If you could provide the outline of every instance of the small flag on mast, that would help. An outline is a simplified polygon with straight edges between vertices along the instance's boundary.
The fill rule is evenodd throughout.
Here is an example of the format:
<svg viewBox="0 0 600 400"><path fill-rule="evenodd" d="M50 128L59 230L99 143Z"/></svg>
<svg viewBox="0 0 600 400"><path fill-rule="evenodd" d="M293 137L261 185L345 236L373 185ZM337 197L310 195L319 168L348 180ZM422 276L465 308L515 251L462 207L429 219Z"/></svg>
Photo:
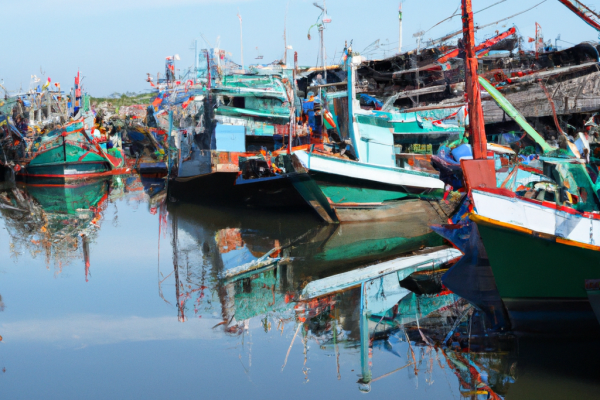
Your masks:
<svg viewBox="0 0 600 400"><path fill-rule="evenodd" d="M401 22L402 18L402 3L400 3L399 6L399 19Z"/></svg>

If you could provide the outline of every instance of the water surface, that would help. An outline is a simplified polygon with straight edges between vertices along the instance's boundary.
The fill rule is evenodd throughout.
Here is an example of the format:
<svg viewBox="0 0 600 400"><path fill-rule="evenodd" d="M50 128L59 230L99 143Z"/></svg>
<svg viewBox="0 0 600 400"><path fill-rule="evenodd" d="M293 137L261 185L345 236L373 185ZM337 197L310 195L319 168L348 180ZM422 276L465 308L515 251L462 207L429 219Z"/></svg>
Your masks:
<svg viewBox="0 0 600 400"><path fill-rule="evenodd" d="M596 398L600 385L600 340L520 338L510 333L495 334L486 331L484 316L454 294L444 292L436 296L417 296L409 292L389 294L378 303L364 307L360 286L307 301L299 301L303 288L310 282L356 269L363 265L418 253L443 244L440 238L409 218L402 224L321 225L312 214L304 212L222 208L166 201L160 182L125 176L70 188L20 187L0 191L0 290L2 298L0 317L0 393L7 399L127 398L154 399L177 398L356 398L361 396L420 399L501 398L515 399ZM224 279L228 270L261 259L279 260L260 270L232 279Z"/></svg>

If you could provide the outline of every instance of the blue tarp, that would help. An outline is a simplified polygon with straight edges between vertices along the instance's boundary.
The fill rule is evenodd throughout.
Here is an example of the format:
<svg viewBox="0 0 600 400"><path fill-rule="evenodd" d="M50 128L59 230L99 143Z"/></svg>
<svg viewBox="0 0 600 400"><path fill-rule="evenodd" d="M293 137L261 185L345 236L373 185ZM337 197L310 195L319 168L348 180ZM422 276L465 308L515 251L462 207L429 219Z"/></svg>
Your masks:
<svg viewBox="0 0 600 400"><path fill-rule="evenodd" d="M380 110L383 106L383 102L373 97L366 94L361 94L360 96L362 100L366 102L367 105L374 105L376 109Z"/></svg>

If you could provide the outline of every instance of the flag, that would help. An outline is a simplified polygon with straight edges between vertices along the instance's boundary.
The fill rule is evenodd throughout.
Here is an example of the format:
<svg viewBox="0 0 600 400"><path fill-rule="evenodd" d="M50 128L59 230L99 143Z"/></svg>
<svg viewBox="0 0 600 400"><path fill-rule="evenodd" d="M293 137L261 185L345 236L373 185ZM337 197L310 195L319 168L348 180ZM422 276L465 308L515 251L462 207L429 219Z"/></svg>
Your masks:
<svg viewBox="0 0 600 400"><path fill-rule="evenodd" d="M402 21L402 3L400 3L399 8L399 20Z"/></svg>
<svg viewBox="0 0 600 400"><path fill-rule="evenodd" d="M47 81L42 87L42 91L43 90L49 89L47 88L50 86L51 80L49 77Z"/></svg>
<svg viewBox="0 0 600 400"><path fill-rule="evenodd" d="M183 110L184 109L188 107L188 106L191 102L192 101L194 100L194 96L189 97L182 105Z"/></svg>

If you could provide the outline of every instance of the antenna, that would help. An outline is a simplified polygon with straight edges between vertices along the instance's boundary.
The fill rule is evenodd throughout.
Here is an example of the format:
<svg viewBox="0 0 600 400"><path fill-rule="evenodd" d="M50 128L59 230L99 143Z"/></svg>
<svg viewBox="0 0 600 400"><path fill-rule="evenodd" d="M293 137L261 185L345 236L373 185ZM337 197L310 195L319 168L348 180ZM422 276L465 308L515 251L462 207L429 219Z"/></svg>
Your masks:
<svg viewBox="0 0 600 400"><path fill-rule="evenodd" d="M242 71L244 68L243 47L243 30L242 17L239 12L239 8L238 10L238 14L237 15L239 19L240 25L240 35L241 55L241 59Z"/></svg>
<svg viewBox="0 0 600 400"><path fill-rule="evenodd" d="M284 60L284 65L287 66L287 52L288 48L287 43L287 17L289 6L289 0L286 6L286 11L284 21L284 32L283 36L284 40L284 57L283 62Z"/></svg>
<svg viewBox="0 0 600 400"><path fill-rule="evenodd" d="M196 38L191 45L189 49L192 50L193 48L194 52L194 74L193 78L195 84L196 81L198 68L198 54L197 47L198 41Z"/></svg>
<svg viewBox="0 0 600 400"><path fill-rule="evenodd" d="M399 41L398 50L400 54L402 51L402 25L403 19L402 6L402 2L400 2L399 7Z"/></svg>

